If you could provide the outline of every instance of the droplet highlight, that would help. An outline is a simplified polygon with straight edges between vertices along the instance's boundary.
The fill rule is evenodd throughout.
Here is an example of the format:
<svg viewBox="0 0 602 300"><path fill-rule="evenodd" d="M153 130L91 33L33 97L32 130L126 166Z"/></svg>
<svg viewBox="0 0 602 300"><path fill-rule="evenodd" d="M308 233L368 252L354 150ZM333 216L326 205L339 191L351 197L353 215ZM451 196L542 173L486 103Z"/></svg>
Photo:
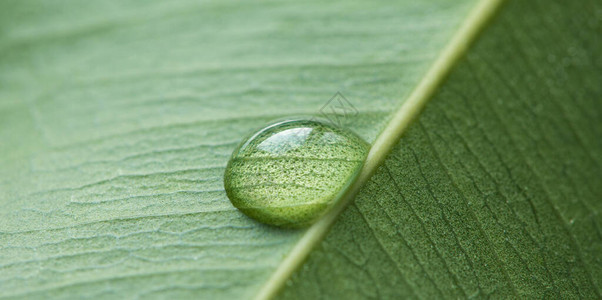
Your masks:
<svg viewBox="0 0 602 300"><path fill-rule="evenodd" d="M255 133L241 143L234 151L226 168L224 179L225 190L232 204L250 217L267 224L289 228L298 228L310 225L327 211L342 195L357 176L369 151L369 144L352 132L319 120L293 119L273 123Z"/></svg>

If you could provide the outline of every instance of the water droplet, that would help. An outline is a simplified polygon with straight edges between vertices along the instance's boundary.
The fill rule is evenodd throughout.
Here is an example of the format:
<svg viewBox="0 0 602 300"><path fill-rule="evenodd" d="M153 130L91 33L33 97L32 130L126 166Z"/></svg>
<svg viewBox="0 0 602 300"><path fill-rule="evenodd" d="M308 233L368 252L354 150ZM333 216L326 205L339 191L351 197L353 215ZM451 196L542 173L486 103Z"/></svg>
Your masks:
<svg viewBox="0 0 602 300"><path fill-rule="evenodd" d="M340 197L356 177L363 164L370 146L354 133L321 121L302 119L291 119L270 124L249 137L234 151L227 166L224 177L225 190L233 205L249 216L261 222L277 226L293 228L308 226L327 211Z"/></svg>

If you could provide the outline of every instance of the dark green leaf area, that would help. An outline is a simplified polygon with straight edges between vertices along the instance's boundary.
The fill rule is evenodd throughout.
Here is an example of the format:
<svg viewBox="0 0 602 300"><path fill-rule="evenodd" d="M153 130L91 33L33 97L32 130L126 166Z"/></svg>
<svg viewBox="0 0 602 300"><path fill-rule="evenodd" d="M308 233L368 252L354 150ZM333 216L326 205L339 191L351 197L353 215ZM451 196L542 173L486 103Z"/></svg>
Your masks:
<svg viewBox="0 0 602 300"><path fill-rule="evenodd" d="M598 52L602 47L600 14L602 3L591 1L518 1L509 1L466 57L461 61L418 119L400 141L369 183L362 189L351 207L345 211L325 240L296 274L282 294L283 298L305 298L320 295L335 298L468 298L599 298L602 281L602 184L602 103L599 98L602 93L602 61Z"/></svg>

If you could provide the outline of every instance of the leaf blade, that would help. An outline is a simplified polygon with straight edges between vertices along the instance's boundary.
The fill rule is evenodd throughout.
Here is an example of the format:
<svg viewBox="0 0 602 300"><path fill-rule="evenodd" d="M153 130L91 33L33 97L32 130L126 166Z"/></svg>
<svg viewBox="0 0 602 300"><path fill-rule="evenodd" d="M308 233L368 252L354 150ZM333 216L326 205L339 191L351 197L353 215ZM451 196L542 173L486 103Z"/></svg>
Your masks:
<svg viewBox="0 0 602 300"><path fill-rule="evenodd" d="M466 1L404 2L381 8L366 2L308 3L176 2L151 2L142 8L136 1L94 2L65 1L62 5L38 1L5 1L1 10L0 81L7 83L0 88L0 166L0 283L3 297L98 297L116 295L122 297L149 296L168 297L247 298L254 295L299 237L300 232L280 231L252 222L231 207L222 189L221 178L228 157L237 142L251 129L281 116L314 113L339 89L361 112L351 127L371 143L455 29L474 1Z"/></svg>
<svg viewBox="0 0 602 300"><path fill-rule="evenodd" d="M600 95L600 61L594 58L601 41L595 36L600 27L595 15L597 4L570 3L558 1L510 1L452 74L371 180L360 192L354 204L343 214L325 240L310 256L307 263L293 276L292 285L283 291L282 298L312 297L321 282L329 282L318 292L325 297L428 298L502 297L600 297L602 238L599 225L602 190L597 182L602 173L599 161L601 146L600 117L602 108L595 95ZM564 64L550 64L549 57L572 57ZM568 51L577 51L579 55L567 56Z"/></svg>

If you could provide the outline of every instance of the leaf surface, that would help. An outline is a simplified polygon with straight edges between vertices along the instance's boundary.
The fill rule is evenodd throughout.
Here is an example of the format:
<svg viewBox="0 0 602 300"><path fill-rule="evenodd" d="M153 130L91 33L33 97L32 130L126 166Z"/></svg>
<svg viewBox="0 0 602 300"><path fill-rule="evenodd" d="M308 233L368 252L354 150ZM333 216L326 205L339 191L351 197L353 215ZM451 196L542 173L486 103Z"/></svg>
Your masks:
<svg viewBox="0 0 602 300"><path fill-rule="evenodd" d="M602 176L602 60L599 54L602 44L601 3L594 1L516 1L508 1L465 58L459 63L417 120L400 140L369 182L361 189L352 205L342 213L332 229L279 295L284 299L312 299L318 297L331 299L470 298L599 298L602 282L602 186L599 181Z"/></svg>
<svg viewBox="0 0 602 300"><path fill-rule="evenodd" d="M248 298L256 294L304 232L280 230L254 223L231 206L223 189L222 176L229 155L244 135L269 121L285 116L318 113L334 92L341 91L360 113L348 126L372 143L430 66L477 1L472 0L402 1L383 1L375 5L370 1L305 2L183 1L8 1L0 3L0 297L25 298L114 298L159 297Z"/></svg>

